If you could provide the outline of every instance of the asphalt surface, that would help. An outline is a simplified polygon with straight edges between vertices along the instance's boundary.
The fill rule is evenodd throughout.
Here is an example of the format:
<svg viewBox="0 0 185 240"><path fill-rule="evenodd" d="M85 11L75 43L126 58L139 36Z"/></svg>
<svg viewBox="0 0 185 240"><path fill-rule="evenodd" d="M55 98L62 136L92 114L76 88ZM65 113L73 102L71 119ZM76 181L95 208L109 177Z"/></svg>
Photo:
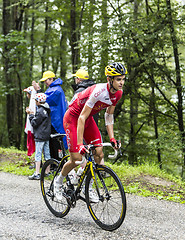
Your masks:
<svg viewBox="0 0 185 240"><path fill-rule="evenodd" d="M127 211L125 220L119 229L112 232L108 232L101 229L95 224L89 213L85 203L81 201L78 201L76 207L70 210L69 214L64 218L56 218L47 208L42 198L39 181L31 181L26 177L0 172L0 240L37 240L41 239L46 240L62 239L85 240L95 239L100 240L157 240L185 240L185 204L181 204L159 200L152 198L146 198L133 195L127 194Z"/></svg>

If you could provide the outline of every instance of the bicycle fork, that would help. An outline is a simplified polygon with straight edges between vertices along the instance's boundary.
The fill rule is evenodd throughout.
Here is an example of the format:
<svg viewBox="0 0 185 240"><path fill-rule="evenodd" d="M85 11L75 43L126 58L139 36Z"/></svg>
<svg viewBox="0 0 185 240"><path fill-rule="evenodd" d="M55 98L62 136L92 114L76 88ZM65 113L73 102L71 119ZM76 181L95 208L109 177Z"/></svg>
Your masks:
<svg viewBox="0 0 185 240"><path fill-rule="evenodd" d="M104 199L100 193L99 187L97 182L97 178L95 172L96 165L91 162L90 165L90 169L91 173L95 186L99 199L99 200L103 202ZM102 178L103 177L99 175L99 174L98 172L98 176L104 187L106 193L108 193L107 189L104 182Z"/></svg>
<svg viewBox="0 0 185 240"><path fill-rule="evenodd" d="M99 200L103 202L104 201L104 197L100 194L99 187L97 182L97 178L95 173L95 169L97 165L95 166L91 161L90 165L90 169L91 173L95 186L99 199ZM101 172L97 172L97 174L103 186L104 190L106 194L105 193L105 197L108 201L110 198L110 196L107 188L101 174L99 173Z"/></svg>

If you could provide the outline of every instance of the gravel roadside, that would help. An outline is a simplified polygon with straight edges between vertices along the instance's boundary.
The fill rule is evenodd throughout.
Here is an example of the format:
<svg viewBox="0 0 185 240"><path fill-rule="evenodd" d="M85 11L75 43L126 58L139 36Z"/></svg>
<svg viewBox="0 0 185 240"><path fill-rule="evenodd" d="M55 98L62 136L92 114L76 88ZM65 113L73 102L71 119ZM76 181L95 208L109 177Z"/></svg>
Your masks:
<svg viewBox="0 0 185 240"><path fill-rule="evenodd" d="M5 240L36 240L40 239L47 240L65 240L69 239L88 240L92 239L103 240L124 240L122 239L131 240L185 240L185 204L157 200L152 198L146 198L127 194L127 211L125 220L120 228L113 232L108 232L101 229L96 225L90 216L86 205L82 201L78 201L76 207L70 210L69 214L64 218L57 218L51 214L45 205L40 190L40 185L39 181L29 181L25 176L17 176L12 174L0 172L0 239Z"/></svg>

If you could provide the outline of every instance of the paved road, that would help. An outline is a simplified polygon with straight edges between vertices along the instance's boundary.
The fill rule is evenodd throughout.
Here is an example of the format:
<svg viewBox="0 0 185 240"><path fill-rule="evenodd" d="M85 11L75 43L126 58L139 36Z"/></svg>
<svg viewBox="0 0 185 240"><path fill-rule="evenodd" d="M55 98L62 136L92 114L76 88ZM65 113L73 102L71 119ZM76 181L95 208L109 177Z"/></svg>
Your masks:
<svg viewBox="0 0 185 240"><path fill-rule="evenodd" d="M113 232L108 232L101 229L97 226L91 218L85 205L82 201L78 201L76 208L72 209L66 217L62 219L56 217L51 214L45 205L41 195L39 181L29 181L26 177L13 175L11 174L0 172L0 240L37 240L41 239L46 240L66 240L70 239L75 240L90 240L94 239L101 240L165 240L185 240L185 204L180 204L171 202L161 201L151 198L145 198L127 194L127 204L128 206L125 221L119 229Z"/></svg>

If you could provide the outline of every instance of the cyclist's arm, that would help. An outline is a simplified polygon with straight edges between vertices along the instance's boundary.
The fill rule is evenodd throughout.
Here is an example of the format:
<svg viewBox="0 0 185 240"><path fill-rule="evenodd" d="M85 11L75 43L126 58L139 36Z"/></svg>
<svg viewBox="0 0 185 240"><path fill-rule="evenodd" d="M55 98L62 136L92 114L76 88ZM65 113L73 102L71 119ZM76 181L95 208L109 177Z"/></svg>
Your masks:
<svg viewBox="0 0 185 240"><path fill-rule="evenodd" d="M77 126L77 144L83 144L83 138L85 123L86 120L89 116L92 110L92 108L91 108L86 105L85 105L83 109L82 110L81 114L79 116Z"/></svg>
<svg viewBox="0 0 185 240"><path fill-rule="evenodd" d="M113 124L110 124L106 126L107 132L110 139L114 138ZM115 106L112 105L112 106L107 107L106 112L106 113L110 114L114 114Z"/></svg>

